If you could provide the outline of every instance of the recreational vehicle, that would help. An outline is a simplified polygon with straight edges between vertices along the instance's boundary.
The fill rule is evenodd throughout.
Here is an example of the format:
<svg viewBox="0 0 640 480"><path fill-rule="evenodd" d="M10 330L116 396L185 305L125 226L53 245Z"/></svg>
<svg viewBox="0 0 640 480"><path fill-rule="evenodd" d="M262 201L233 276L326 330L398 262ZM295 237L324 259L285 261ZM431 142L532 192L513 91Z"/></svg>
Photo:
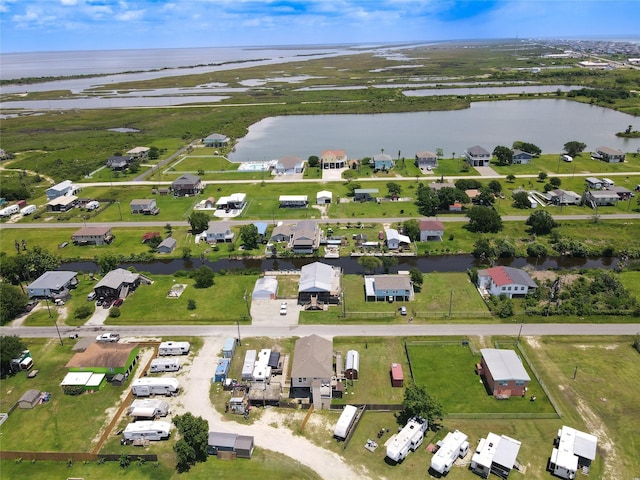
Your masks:
<svg viewBox="0 0 640 480"><path fill-rule="evenodd" d="M94 200L87 203L85 207L87 211L91 211L96 209L100 207L100 203L99 202Z"/></svg>
<svg viewBox="0 0 640 480"><path fill-rule="evenodd" d="M28 205L20 210L20 213L23 215L28 215L34 213L36 210L37 209L35 205Z"/></svg>
<svg viewBox="0 0 640 480"><path fill-rule="evenodd" d="M182 367L181 363L174 359L155 358L151 362L149 371L151 373L168 372L172 372L179 371Z"/></svg>
<svg viewBox="0 0 640 480"><path fill-rule="evenodd" d="M18 213L20 209L18 205L14 204L4 208L0 210L0 217L7 217L12 215Z"/></svg>
<svg viewBox="0 0 640 480"><path fill-rule="evenodd" d="M180 388L178 380L174 378L154 378L145 377L136 379L132 383L132 392L135 396L142 397L147 397L153 395L165 395L169 396L178 394Z"/></svg>
<svg viewBox="0 0 640 480"><path fill-rule="evenodd" d="M159 356L172 355L185 355L189 353L190 349L190 342L178 342L166 341L168 342L163 342L159 345L158 352Z"/></svg>
<svg viewBox="0 0 640 480"><path fill-rule="evenodd" d="M241 379L244 381L249 381L253 380L253 371L254 371L257 354L257 350L247 350L246 352L244 361L242 369Z"/></svg>
<svg viewBox="0 0 640 480"><path fill-rule="evenodd" d="M427 420L420 417L412 417L402 430L391 438L388 443L386 456L393 461L398 462L402 461L406 456L410 450L414 451L422 444L428 425Z"/></svg>
<svg viewBox="0 0 640 480"><path fill-rule="evenodd" d="M124 441L132 441L140 439L143 440L163 440L169 438L171 430L171 423L160 421L138 421L140 422L129 423L123 433Z"/></svg>
<svg viewBox="0 0 640 480"><path fill-rule="evenodd" d="M454 432L449 432L443 440L439 443L439 449L432 458L430 465L432 470L440 474L446 474L450 470L457 458L464 458L467 454L469 450L469 444L467 440L468 436L457 430Z"/></svg>
<svg viewBox="0 0 640 480"><path fill-rule="evenodd" d="M357 407L350 405L346 405L343 410L334 429L334 437L344 440L346 439L352 427L357 415Z"/></svg>
<svg viewBox="0 0 640 480"><path fill-rule="evenodd" d="M154 418L168 415L171 411L168 402L158 399L135 399L132 403L129 409L129 415L134 417L143 418Z"/></svg>

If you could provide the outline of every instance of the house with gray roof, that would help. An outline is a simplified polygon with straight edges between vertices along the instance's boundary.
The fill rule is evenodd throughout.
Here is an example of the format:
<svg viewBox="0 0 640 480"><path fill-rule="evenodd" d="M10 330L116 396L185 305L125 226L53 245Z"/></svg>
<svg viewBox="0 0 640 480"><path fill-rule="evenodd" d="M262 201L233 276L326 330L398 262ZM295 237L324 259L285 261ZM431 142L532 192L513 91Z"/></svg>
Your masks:
<svg viewBox="0 0 640 480"><path fill-rule="evenodd" d="M313 402L315 409L329 408L332 396L331 381L333 374L333 346L332 341L314 334L306 337L299 338L295 344L291 374L291 386L296 397L308 396Z"/></svg>
<svg viewBox="0 0 640 480"><path fill-rule="evenodd" d="M132 214L154 215L158 214L160 210L157 206L155 199L133 199L130 203L130 210Z"/></svg>
<svg viewBox="0 0 640 480"><path fill-rule="evenodd" d="M299 221L292 229L291 248L294 253L312 253L317 250L319 245L321 232L316 221L310 220L305 220L303 221Z"/></svg>
<svg viewBox="0 0 640 480"><path fill-rule="evenodd" d="M232 242L235 237L235 233L228 222L213 222L209 227L205 233L206 237L206 241L209 243Z"/></svg>
<svg viewBox="0 0 640 480"><path fill-rule="evenodd" d="M341 281L341 268L319 262L315 262L304 266L301 269L298 292L298 304L303 305L314 305L319 306L331 304L336 305L340 303Z"/></svg>
<svg viewBox="0 0 640 480"><path fill-rule="evenodd" d="M527 390L528 385L531 380L520 358L514 350L502 349L481 349L482 359L478 369L478 373L485 383L489 392L498 398L508 398L512 396L524 396Z"/></svg>
<svg viewBox="0 0 640 480"><path fill-rule="evenodd" d="M70 180L65 180L47 189L45 193L48 201L61 196L70 195L74 194L78 189Z"/></svg>
<svg viewBox="0 0 640 480"><path fill-rule="evenodd" d="M519 150L516 149L512 151L512 160L513 164L526 164L530 163L534 156L533 154Z"/></svg>
<svg viewBox="0 0 640 480"><path fill-rule="evenodd" d="M288 242L291 240L292 230L293 225L289 224L278 224L273 230L270 239L271 242Z"/></svg>
<svg viewBox="0 0 640 480"><path fill-rule="evenodd" d="M599 146L601 147L597 147L593 155L594 158L601 160L608 163L620 163L625 161L625 153L619 150L603 146Z"/></svg>
<svg viewBox="0 0 640 480"><path fill-rule="evenodd" d="M414 299L414 292L413 283L409 275L401 274L389 274L385 275L373 275L364 277L365 287L365 301L389 301L393 300L402 301L410 301Z"/></svg>
<svg viewBox="0 0 640 480"><path fill-rule="evenodd" d="M94 288L97 297L107 299L126 298L127 295L132 292L141 284L151 284L152 282L149 278L141 274L132 272L121 268L118 268L109 272L98 282Z"/></svg>
<svg viewBox="0 0 640 480"><path fill-rule="evenodd" d="M491 153L482 147L478 145L470 147L465 150L465 156L468 163L473 167L486 167L490 166Z"/></svg>
<svg viewBox="0 0 640 480"><path fill-rule="evenodd" d="M593 208L597 208L599 206L612 206L617 204L620 199L619 195L615 191L607 190L592 190L584 192L583 197L583 203Z"/></svg>
<svg viewBox="0 0 640 480"><path fill-rule="evenodd" d="M171 186L174 196L189 196L199 194L204 190L204 186L199 176L194 175L187 173L185 173L172 182Z"/></svg>
<svg viewBox="0 0 640 480"><path fill-rule="evenodd" d="M429 168L433 169L437 168L438 164L438 159L436 154L432 152L428 151L424 151L416 153L415 158L415 164L418 168L423 169Z"/></svg>
<svg viewBox="0 0 640 480"><path fill-rule="evenodd" d="M49 298L53 300L58 299L64 299L69 297L71 289L76 288L78 284L77 272L71 271L47 271L27 286L27 291L29 298Z"/></svg>
<svg viewBox="0 0 640 480"><path fill-rule="evenodd" d="M112 156L107 159L106 163L107 167L111 168L113 170L123 170L128 167L132 160L131 156Z"/></svg>
<svg viewBox="0 0 640 480"><path fill-rule="evenodd" d="M72 242L76 245L103 245L110 244L115 238L109 226L90 226L81 228L72 234Z"/></svg>
<svg viewBox="0 0 640 480"><path fill-rule="evenodd" d="M254 436L239 435L234 433L218 432L209 432L208 436L207 453L210 455L217 455L221 458L227 458L221 453L226 452L233 452L237 458L251 458L254 448Z"/></svg>
<svg viewBox="0 0 640 480"><path fill-rule="evenodd" d="M304 169L304 165L305 161L299 157L295 156L284 156L277 160L275 168L275 173L279 175L289 175L298 173L302 173Z"/></svg>
<svg viewBox="0 0 640 480"><path fill-rule="evenodd" d="M212 133L203 139L203 143L205 147L213 147L218 148L227 146L231 140L225 135L216 133Z"/></svg>
<svg viewBox="0 0 640 480"><path fill-rule="evenodd" d="M175 249L177 245L177 241L175 238L171 237L167 237L158 245L157 249L158 253L163 254L167 254L172 253Z"/></svg>

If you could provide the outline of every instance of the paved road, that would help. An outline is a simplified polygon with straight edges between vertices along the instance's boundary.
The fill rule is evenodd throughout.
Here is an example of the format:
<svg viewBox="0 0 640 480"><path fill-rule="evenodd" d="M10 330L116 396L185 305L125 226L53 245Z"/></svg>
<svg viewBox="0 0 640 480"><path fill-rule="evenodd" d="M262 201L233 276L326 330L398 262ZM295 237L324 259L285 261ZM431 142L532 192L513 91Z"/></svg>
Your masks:
<svg viewBox="0 0 640 480"><path fill-rule="evenodd" d="M363 325L294 325L278 327L270 326L240 326L240 338L257 337L282 338L315 334L329 338L336 336L354 337L373 336L482 336L511 335L510 336L576 335L598 336L621 335L640 335L640 323L630 324L564 324L560 323L548 324L506 323L504 324L449 324ZM63 340L72 332L84 337L97 335L104 332L116 332L122 336L159 337L184 336L238 336L238 327L234 325L216 326L196 326L173 325L169 326L106 326L58 327ZM57 338L57 332L55 327L20 327L0 327L0 335L16 335L27 338Z"/></svg>

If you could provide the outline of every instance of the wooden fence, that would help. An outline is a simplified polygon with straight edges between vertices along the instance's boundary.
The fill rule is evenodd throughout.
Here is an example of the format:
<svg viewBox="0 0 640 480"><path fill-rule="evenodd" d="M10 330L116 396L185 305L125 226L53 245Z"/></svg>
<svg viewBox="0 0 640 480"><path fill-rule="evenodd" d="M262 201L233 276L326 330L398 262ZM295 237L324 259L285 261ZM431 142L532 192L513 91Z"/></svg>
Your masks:
<svg viewBox="0 0 640 480"><path fill-rule="evenodd" d="M104 461L119 461L121 455L117 454L100 454L85 452L31 452L9 451L1 451L0 456L3 460L44 461L59 461L74 462L97 461L104 458ZM129 454L128 456L131 461L136 461L139 459L146 461L158 461L156 454Z"/></svg>

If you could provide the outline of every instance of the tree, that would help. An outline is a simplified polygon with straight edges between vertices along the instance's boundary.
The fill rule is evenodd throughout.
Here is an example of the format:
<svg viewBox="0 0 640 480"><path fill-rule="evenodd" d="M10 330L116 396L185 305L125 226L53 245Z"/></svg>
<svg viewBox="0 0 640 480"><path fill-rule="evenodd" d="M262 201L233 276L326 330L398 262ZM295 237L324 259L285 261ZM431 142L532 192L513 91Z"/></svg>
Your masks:
<svg viewBox="0 0 640 480"><path fill-rule="evenodd" d="M482 237L474 242L474 248L472 252L473 256L477 258L491 259L496 256L496 252L494 248L489 239Z"/></svg>
<svg viewBox="0 0 640 480"><path fill-rule="evenodd" d="M525 191L521 191L513 194L514 203L514 207L517 208L522 209L529 208L530 206L530 202L528 197L528 193Z"/></svg>
<svg viewBox="0 0 640 480"><path fill-rule="evenodd" d="M385 273L388 274L391 266L394 266L398 264L398 261L396 257L392 256L383 256L379 259L381 259L382 265L384 268Z"/></svg>
<svg viewBox="0 0 640 480"><path fill-rule="evenodd" d="M546 172L539 172L538 177L537 177L539 182L544 182L546 179L548 175Z"/></svg>
<svg viewBox="0 0 640 480"><path fill-rule="evenodd" d="M15 318L18 315L24 311L28 301L28 297L23 293L21 289L15 286L3 283L0 283L0 325L4 325Z"/></svg>
<svg viewBox="0 0 640 480"><path fill-rule="evenodd" d="M177 455L177 471L182 472L187 471L198 462L205 462L208 457L207 451L209 426L208 421L200 417L194 417L192 413L188 412L183 415L174 416L173 422L176 426L182 438L175 443L174 450Z"/></svg>
<svg viewBox="0 0 640 480"><path fill-rule="evenodd" d="M467 216L469 219L468 229L473 232L484 233L497 233L503 229L502 220L499 214L493 208L481 206L474 206L468 211Z"/></svg>
<svg viewBox="0 0 640 480"><path fill-rule="evenodd" d="M258 243L260 238L257 227L253 224L247 224L242 226L240 230L240 237L246 249L255 249L258 245Z"/></svg>
<svg viewBox="0 0 640 480"><path fill-rule="evenodd" d="M411 280L412 281L414 286L414 290L418 292L420 291L424 281L424 277L422 272L418 269L418 268L415 267L411 268L409 272Z"/></svg>
<svg viewBox="0 0 640 480"><path fill-rule="evenodd" d="M10 336L0 336L0 372L10 372L11 360L20 356L20 355L26 348L26 344L17 336L14 335Z"/></svg>
<svg viewBox="0 0 640 480"><path fill-rule="evenodd" d="M199 234L208 229L208 225L209 217L206 213L202 212L193 212L188 218L189 223L193 234Z"/></svg>
<svg viewBox="0 0 640 480"><path fill-rule="evenodd" d="M382 267L382 262L379 257L365 255L358 258L358 264L364 269L366 273L373 273L378 268Z"/></svg>
<svg viewBox="0 0 640 480"><path fill-rule="evenodd" d="M463 191L457 188L445 187L438 190L437 194L438 200L438 206L440 210L448 210L449 206L457 202L464 203L468 203L469 199L468 195Z"/></svg>
<svg viewBox="0 0 640 480"><path fill-rule="evenodd" d="M479 205L490 206L494 203L496 199L494 194L488 187L484 187L480 190L480 194L474 199L474 203Z"/></svg>
<svg viewBox="0 0 640 480"><path fill-rule="evenodd" d="M556 177L552 177L549 179L549 183L555 188L559 188L560 187L562 182L560 178Z"/></svg>
<svg viewBox="0 0 640 480"><path fill-rule="evenodd" d="M202 265L193 271L192 277L195 281L194 286L196 288L207 288L211 287L214 283L214 273L212 269L206 265Z"/></svg>
<svg viewBox="0 0 640 480"><path fill-rule="evenodd" d="M155 160L159 158L160 154L159 148L155 146L151 146L149 149L148 154L148 158L151 160Z"/></svg>
<svg viewBox="0 0 640 480"><path fill-rule="evenodd" d="M547 255L547 251L546 247L542 244L536 243L534 243L527 246L527 256L531 257L535 257L539 258L544 257Z"/></svg>
<svg viewBox="0 0 640 480"><path fill-rule="evenodd" d="M516 253L515 246L510 241L503 239L498 239L496 242L496 246L495 248L497 256L502 258L511 257L515 257Z"/></svg>
<svg viewBox="0 0 640 480"><path fill-rule="evenodd" d="M512 150L505 146L496 146L492 153L498 160L498 164L502 166L507 165L511 165L513 162L513 154Z"/></svg>
<svg viewBox="0 0 640 480"><path fill-rule="evenodd" d="M442 148L438 147L437 149L436 147L436 156L439 160L440 159L444 156L444 152Z"/></svg>
<svg viewBox="0 0 640 480"><path fill-rule="evenodd" d="M438 198L433 190L421 183L420 183L417 190L417 197L416 204L418 208L420 214L426 216L433 216L437 213L438 203Z"/></svg>
<svg viewBox="0 0 640 480"><path fill-rule="evenodd" d="M428 393L424 387L411 384L406 388L403 403L403 408L398 417L400 423L405 424L411 418L415 416L421 417L427 420L429 425L433 425L436 419L442 420L445 413L443 407L433 396Z"/></svg>
<svg viewBox="0 0 640 480"><path fill-rule="evenodd" d="M516 178L516 176L512 174L508 174L506 178L506 180L510 183L511 183L515 182Z"/></svg>
<svg viewBox="0 0 640 480"><path fill-rule="evenodd" d="M99 258L97 263L100 267L100 270L103 275L109 272L118 268L119 263L119 259L115 255L111 253L107 253Z"/></svg>
<svg viewBox="0 0 640 480"><path fill-rule="evenodd" d="M501 183L497 180L494 179L489 182L488 187L493 193L499 193L502 191L502 187Z"/></svg>
<svg viewBox="0 0 640 480"><path fill-rule="evenodd" d="M586 144L581 142L575 141L571 141L564 144L564 149L565 153L573 157L579 155L586 148Z"/></svg>
<svg viewBox="0 0 640 480"><path fill-rule="evenodd" d="M513 149L517 149L531 154L537 156L541 155L542 150L536 145L531 143L519 141L514 141L512 145Z"/></svg>
<svg viewBox="0 0 640 480"><path fill-rule="evenodd" d="M309 156L307 161L308 165L310 168L314 168L319 166L319 157L314 155L310 156Z"/></svg>
<svg viewBox="0 0 640 480"><path fill-rule="evenodd" d="M531 233L538 235L542 235L549 234L552 230L558 226L557 224L549 212L542 210L537 210L532 213L526 221L526 225L530 226Z"/></svg>
<svg viewBox="0 0 640 480"><path fill-rule="evenodd" d="M402 190L402 186L394 182L388 182L386 185L388 192L389 196L399 196Z"/></svg>
<svg viewBox="0 0 640 480"><path fill-rule="evenodd" d="M463 191L471 189L481 189L483 185L479 180L473 179L460 179L455 182L455 187Z"/></svg>
<svg viewBox="0 0 640 480"><path fill-rule="evenodd" d="M420 228L418 220L414 219L409 219L411 220L406 220L403 224L403 230L404 234L408 236L412 241L419 241L420 237Z"/></svg>

